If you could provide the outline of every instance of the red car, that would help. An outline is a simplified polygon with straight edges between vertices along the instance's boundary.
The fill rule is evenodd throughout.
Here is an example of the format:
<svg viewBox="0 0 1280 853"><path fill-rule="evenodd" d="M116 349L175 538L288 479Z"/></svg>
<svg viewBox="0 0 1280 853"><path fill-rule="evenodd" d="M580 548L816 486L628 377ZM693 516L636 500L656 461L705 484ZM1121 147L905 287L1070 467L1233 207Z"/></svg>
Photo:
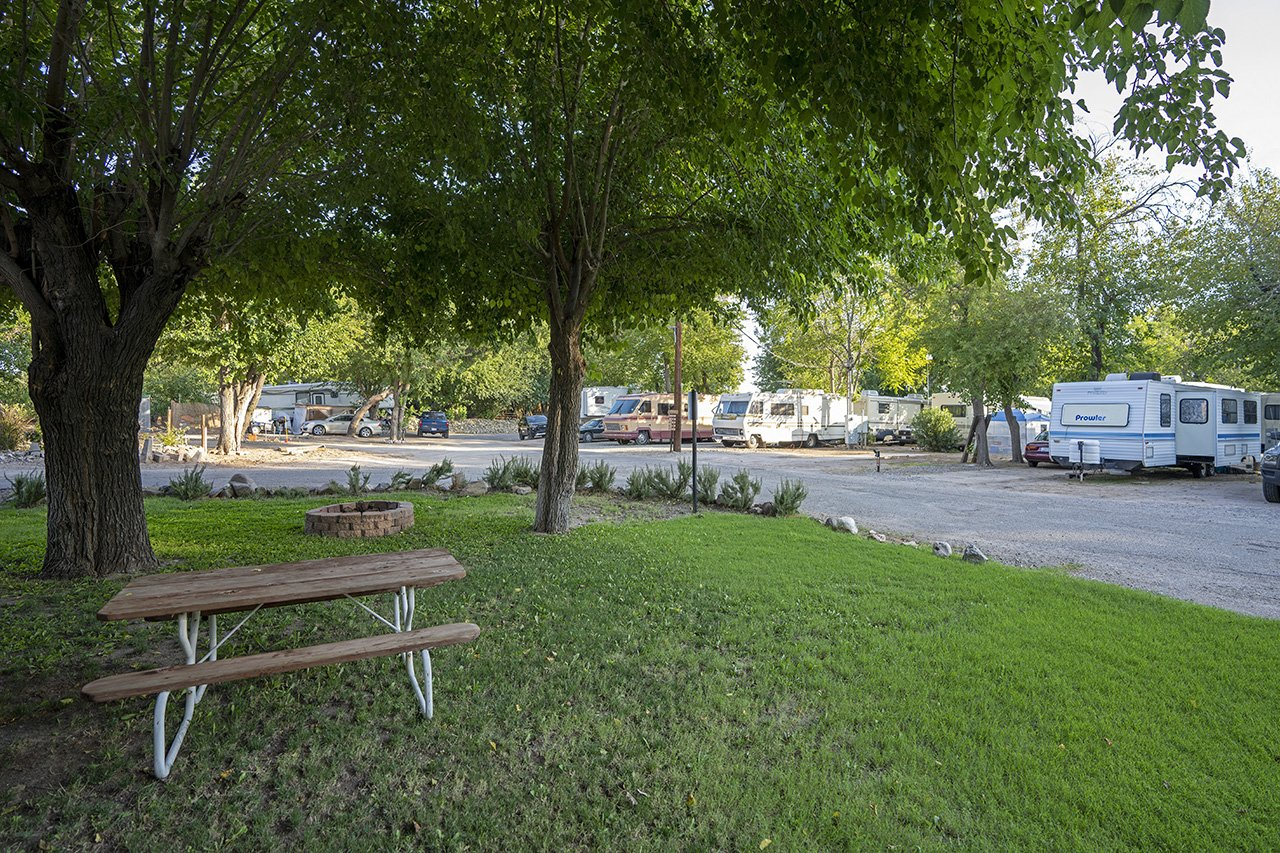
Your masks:
<svg viewBox="0 0 1280 853"><path fill-rule="evenodd" d="M1036 438L1025 445L1024 450L1024 459L1030 467L1036 467L1041 462L1052 462L1049 452L1048 430L1042 430Z"/></svg>

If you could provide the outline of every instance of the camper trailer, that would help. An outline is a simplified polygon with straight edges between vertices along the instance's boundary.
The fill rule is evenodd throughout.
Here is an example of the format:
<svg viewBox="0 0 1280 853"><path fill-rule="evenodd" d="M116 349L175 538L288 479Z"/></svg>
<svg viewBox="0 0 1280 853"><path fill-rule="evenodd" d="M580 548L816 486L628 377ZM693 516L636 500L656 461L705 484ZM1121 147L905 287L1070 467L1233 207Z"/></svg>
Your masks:
<svg viewBox="0 0 1280 853"><path fill-rule="evenodd" d="M620 395L603 419L604 429L601 438L623 444L633 442L643 445L653 442L669 442L674 432L674 399L671 393L639 392ZM711 395L699 395L697 437L699 441L713 440L712 413L718 401ZM682 440L691 440L695 432L689 421L688 399L685 395L682 400L681 434Z"/></svg>
<svg viewBox="0 0 1280 853"><path fill-rule="evenodd" d="M1262 435L1264 450L1275 446L1280 445L1280 393L1263 393L1261 397L1262 413Z"/></svg>
<svg viewBox="0 0 1280 853"><path fill-rule="evenodd" d="M1079 444L1097 442L1101 465L1125 470L1178 465L1202 476L1261 453L1260 395L1228 387L1182 382L1180 377L1163 377L1156 373L1110 374L1105 381L1055 383L1050 428L1050 455L1061 464L1067 464Z"/></svg>
<svg viewBox="0 0 1280 853"><path fill-rule="evenodd" d="M627 393L629 389L625 386L589 386L583 388L581 393L580 414L580 422L602 417L609 413L617 399L621 395Z"/></svg>
<svg viewBox="0 0 1280 853"><path fill-rule="evenodd" d="M966 435L971 425L973 412L970 402L963 399L960 395L945 391L932 394L928 399L927 404L928 408L937 408L952 416L957 430L962 436Z"/></svg>
<svg viewBox="0 0 1280 853"><path fill-rule="evenodd" d="M909 395L902 397L882 395L872 389L864 392L851 408L848 429L853 443L866 443L872 441L887 443L908 443L914 440L911 425L912 420L925 406L925 397L918 395Z"/></svg>
<svg viewBox="0 0 1280 853"><path fill-rule="evenodd" d="M848 409L846 398L812 390L783 388L773 392L724 394L716 407L713 422L714 435L727 447L744 445L754 448L771 445L802 445L807 447L844 442Z"/></svg>

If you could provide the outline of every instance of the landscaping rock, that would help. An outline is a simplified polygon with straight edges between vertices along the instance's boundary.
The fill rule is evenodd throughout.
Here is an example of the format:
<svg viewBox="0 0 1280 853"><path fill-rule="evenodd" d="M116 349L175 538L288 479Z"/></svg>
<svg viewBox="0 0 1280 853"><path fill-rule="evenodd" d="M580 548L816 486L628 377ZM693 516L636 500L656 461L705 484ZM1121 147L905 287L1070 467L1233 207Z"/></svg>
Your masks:
<svg viewBox="0 0 1280 853"><path fill-rule="evenodd" d="M933 552L937 557L947 558L951 556L953 552L950 544L944 541L939 541L934 543L933 544Z"/></svg>
<svg viewBox="0 0 1280 853"><path fill-rule="evenodd" d="M164 489L152 488L143 488L141 493L145 496L155 497L164 495Z"/></svg>
<svg viewBox="0 0 1280 853"><path fill-rule="evenodd" d="M526 485L518 484L512 487L512 493L519 495L528 495L532 493L533 489Z"/></svg>
<svg viewBox="0 0 1280 853"><path fill-rule="evenodd" d="M386 483L380 483L375 485L372 490L373 492L382 493L390 491L390 484Z"/></svg>
<svg viewBox="0 0 1280 853"><path fill-rule="evenodd" d="M832 519L831 525L834 530L857 534L859 529L854 518L849 516L843 516Z"/></svg>
<svg viewBox="0 0 1280 853"><path fill-rule="evenodd" d="M233 488L229 485L225 485L212 493L210 497L219 498L230 498L234 496Z"/></svg>
<svg viewBox="0 0 1280 853"><path fill-rule="evenodd" d="M408 480L406 487L409 490L421 490L423 487L423 482L422 478L414 477Z"/></svg>
<svg viewBox="0 0 1280 853"><path fill-rule="evenodd" d="M231 490L233 496L239 498L252 496L258 488L257 483L243 473L235 473L230 479L228 485Z"/></svg>
<svg viewBox="0 0 1280 853"><path fill-rule="evenodd" d="M986 562L987 558L975 543L968 543L965 547L962 554L962 559L968 562L976 564L981 564Z"/></svg>
<svg viewBox="0 0 1280 853"><path fill-rule="evenodd" d="M887 537L883 534L877 532L871 529L868 534L868 538L881 543L887 542Z"/></svg>
<svg viewBox="0 0 1280 853"><path fill-rule="evenodd" d="M446 490L452 487L454 477L450 476L439 478L434 484L434 486L439 489ZM425 488L425 483L421 488Z"/></svg>
<svg viewBox="0 0 1280 853"><path fill-rule="evenodd" d="M259 497L272 497L274 493L272 490L264 487L259 487L255 490L254 494Z"/></svg>
<svg viewBox="0 0 1280 853"><path fill-rule="evenodd" d="M482 481L478 481L464 485L460 492L464 496L475 497L487 494L489 490L487 484Z"/></svg>
<svg viewBox="0 0 1280 853"><path fill-rule="evenodd" d="M769 517L774 517L778 514L775 505L771 502L765 502L757 506L760 514Z"/></svg>

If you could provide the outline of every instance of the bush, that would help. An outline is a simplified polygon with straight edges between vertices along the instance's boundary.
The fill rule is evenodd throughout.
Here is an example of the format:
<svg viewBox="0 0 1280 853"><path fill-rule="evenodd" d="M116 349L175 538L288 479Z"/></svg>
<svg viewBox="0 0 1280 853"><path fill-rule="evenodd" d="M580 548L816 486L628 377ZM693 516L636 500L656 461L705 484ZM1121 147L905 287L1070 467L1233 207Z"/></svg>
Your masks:
<svg viewBox="0 0 1280 853"><path fill-rule="evenodd" d="M178 429L171 421L164 432L158 433L156 437L162 447L170 448L187 445L187 437L184 431Z"/></svg>
<svg viewBox="0 0 1280 853"><path fill-rule="evenodd" d="M692 476L692 468L690 464L682 460L675 469L667 468L655 468L650 473L650 482L654 493L658 496L673 500L679 500L684 498Z"/></svg>
<svg viewBox="0 0 1280 853"><path fill-rule="evenodd" d="M921 448L935 452L944 452L958 449L961 443L961 438L953 417L941 409L935 408L925 408L914 417L911 425L915 440Z"/></svg>
<svg viewBox="0 0 1280 853"><path fill-rule="evenodd" d="M540 477L540 469L537 463L525 457L514 457L510 461L512 476L515 484L523 485L533 488L537 488Z"/></svg>
<svg viewBox="0 0 1280 853"><path fill-rule="evenodd" d="M783 480L773 494L772 500L777 516L787 516L796 514L807 495L807 489L801 481Z"/></svg>
<svg viewBox="0 0 1280 853"><path fill-rule="evenodd" d="M505 491L510 490L515 483L515 478L511 463L504 455L491 462L482 474L482 478L491 490Z"/></svg>
<svg viewBox="0 0 1280 853"><path fill-rule="evenodd" d="M719 469L712 466L704 466L698 469L696 480L697 497L699 501L706 504L715 503L717 491L720 475Z"/></svg>
<svg viewBox="0 0 1280 853"><path fill-rule="evenodd" d="M181 476L170 478L167 494L185 501L190 501L208 497L211 491L211 484L202 477L207 466L199 465L185 470Z"/></svg>
<svg viewBox="0 0 1280 853"><path fill-rule="evenodd" d="M348 479L346 487L346 491L354 496L358 496L368 491L368 485L371 474L362 474L361 469L359 465L353 465L348 472Z"/></svg>
<svg viewBox="0 0 1280 853"><path fill-rule="evenodd" d="M409 483L412 478L410 474L402 469L398 469L390 478L389 487L391 491L402 491L408 488Z"/></svg>
<svg viewBox="0 0 1280 853"><path fill-rule="evenodd" d="M762 481L751 477L750 471L743 469L722 485L720 490L719 501L726 506L744 511L751 508L762 487Z"/></svg>
<svg viewBox="0 0 1280 853"><path fill-rule="evenodd" d="M429 467L422 477L424 488L428 486L433 485L442 478L450 476L454 474L454 469L453 464L450 458L445 457L438 463L436 463ZM465 477L463 485L465 486Z"/></svg>
<svg viewBox="0 0 1280 853"><path fill-rule="evenodd" d="M37 422L32 411L27 406L12 404L0 404L0 451L23 449L25 445L37 435Z"/></svg>
<svg viewBox="0 0 1280 853"><path fill-rule="evenodd" d="M628 475L624 488L625 495L634 500L644 500L653 497L656 491L653 479L653 471L648 468L638 468L631 471Z"/></svg>
<svg viewBox="0 0 1280 853"><path fill-rule="evenodd" d="M297 499L309 497L309 493L306 489L297 487L285 487L275 490L273 497L287 499Z"/></svg>
<svg viewBox="0 0 1280 853"><path fill-rule="evenodd" d="M596 492L604 492L609 490L613 485L616 478L616 469L601 460L585 468L587 479L592 490Z"/></svg>
<svg viewBox="0 0 1280 853"><path fill-rule="evenodd" d="M43 473L33 471L26 474L19 474L13 479L8 479L13 492L9 498L17 508L28 508L36 506L45 500L46 494L46 482Z"/></svg>

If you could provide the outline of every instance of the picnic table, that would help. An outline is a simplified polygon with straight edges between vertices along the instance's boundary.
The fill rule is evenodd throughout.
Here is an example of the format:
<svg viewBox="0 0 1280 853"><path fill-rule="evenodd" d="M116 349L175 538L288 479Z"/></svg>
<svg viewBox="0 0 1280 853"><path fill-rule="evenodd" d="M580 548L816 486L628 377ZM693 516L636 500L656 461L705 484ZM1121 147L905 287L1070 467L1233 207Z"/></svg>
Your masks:
<svg viewBox="0 0 1280 853"><path fill-rule="evenodd" d="M399 654L405 660L408 677L422 714L433 717L432 676L429 649L469 642L479 635L479 627L467 622L414 629L416 591L466 576L465 569L444 549L429 549L388 554L360 555L268 565L151 575L134 579L104 605L97 615L102 620L143 619L175 619L178 639L185 655L185 664L107 676L85 685L81 692L96 703L156 693L153 727L154 773L160 780L168 777L194 714L209 685L325 665ZM390 631L385 634L221 659L218 651L259 609L349 598ZM171 742L166 738L166 710L171 691L186 690L183 718ZM386 593L393 595L390 617L382 615L357 598ZM218 615L229 613L245 613L231 630L219 637ZM422 677L415 672L415 653L421 657ZM203 655L200 651L202 627L206 628Z"/></svg>

